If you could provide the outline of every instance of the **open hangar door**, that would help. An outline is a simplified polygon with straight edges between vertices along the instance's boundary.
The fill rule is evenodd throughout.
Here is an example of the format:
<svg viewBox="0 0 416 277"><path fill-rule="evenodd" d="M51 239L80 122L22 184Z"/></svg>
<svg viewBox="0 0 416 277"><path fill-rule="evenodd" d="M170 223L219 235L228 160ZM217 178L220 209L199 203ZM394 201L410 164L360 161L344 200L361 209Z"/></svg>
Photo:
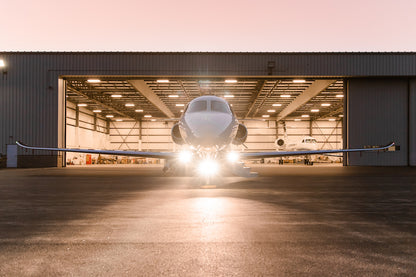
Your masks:
<svg viewBox="0 0 416 277"><path fill-rule="evenodd" d="M245 146L238 149L245 151L273 151L283 148L276 143L280 139L285 141L285 147L298 147L303 142L316 140L317 149L338 149L343 147L343 109L344 81L340 79L332 79L258 78L234 77L212 78L142 77L72 76L64 78L66 85L66 147L71 148L105 149L112 150L165 151L177 151L180 147L172 142L170 134L176 119L180 117L186 104L191 100L202 95L213 95L224 97L231 105L239 120L247 126L249 134ZM158 160L66 153L66 165L107 164L158 163ZM314 156L314 162L330 163L342 163L342 157ZM301 158L296 160L292 159L284 159L285 163L301 162ZM257 162L278 163L277 158Z"/></svg>

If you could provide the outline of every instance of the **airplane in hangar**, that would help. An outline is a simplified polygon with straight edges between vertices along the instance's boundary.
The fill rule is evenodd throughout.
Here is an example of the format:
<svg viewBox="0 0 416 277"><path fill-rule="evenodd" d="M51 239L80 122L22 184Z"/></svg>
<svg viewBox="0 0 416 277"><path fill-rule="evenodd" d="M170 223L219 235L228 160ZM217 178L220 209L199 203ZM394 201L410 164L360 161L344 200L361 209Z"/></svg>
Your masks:
<svg viewBox="0 0 416 277"><path fill-rule="evenodd" d="M185 146L187 149L180 152L154 152L132 151L53 148L28 146L20 142L16 142L19 146L27 149L38 150L73 152L112 155L130 156L166 159L164 171L187 167L199 175L205 184L210 184L220 175L222 170L229 169L236 175L246 177L253 176L241 162L241 160L291 156L301 156L319 154L376 151L386 150L394 145L394 142L382 147L372 148L328 150L306 150L259 152L241 152L231 151L231 145L243 145L247 138L248 132L246 126L238 122L234 112L228 102L220 97L208 95L196 98L189 102L178 122L172 127L171 134L172 140L177 144Z"/></svg>

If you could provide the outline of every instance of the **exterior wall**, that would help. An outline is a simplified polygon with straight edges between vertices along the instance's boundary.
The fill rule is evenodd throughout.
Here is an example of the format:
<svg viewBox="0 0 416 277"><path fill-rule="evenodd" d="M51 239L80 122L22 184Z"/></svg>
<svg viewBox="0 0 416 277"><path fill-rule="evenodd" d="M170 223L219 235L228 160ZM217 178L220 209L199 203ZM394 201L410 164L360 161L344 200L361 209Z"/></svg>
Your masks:
<svg viewBox="0 0 416 277"><path fill-rule="evenodd" d="M416 79L412 79L409 83L409 165L414 166L416 166Z"/></svg>
<svg viewBox="0 0 416 277"><path fill-rule="evenodd" d="M28 53L0 52L0 58L5 61L7 67L0 72L0 154L6 155L6 145L20 140L27 144L57 147L64 144L64 138L61 131L63 126L60 119L63 109L62 90L59 79L65 76L170 76L231 76L328 78L351 77L394 77L403 76L407 78L416 76L416 53L410 53ZM26 151L19 149L19 156L23 163L23 159L34 160L30 156L48 157L48 164L55 166L59 164L58 154L45 151Z"/></svg>
<svg viewBox="0 0 416 277"><path fill-rule="evenodd" d="M400 151L383 153L352 153L348 154L348 165L365 165L388 166L392 165L401 166L408 166L408 83L407 79L349 79L347 86L347 125L347 140L348 148L361 148L365 146L378 146L385 145L392 141L400 146Z"/></svg>

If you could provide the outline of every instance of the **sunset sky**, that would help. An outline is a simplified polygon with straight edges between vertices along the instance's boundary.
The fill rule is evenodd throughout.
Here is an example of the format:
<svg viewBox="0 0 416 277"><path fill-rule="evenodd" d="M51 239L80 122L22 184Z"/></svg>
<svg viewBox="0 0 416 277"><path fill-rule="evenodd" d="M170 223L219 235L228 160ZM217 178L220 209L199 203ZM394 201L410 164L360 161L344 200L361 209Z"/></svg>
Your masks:
<svg viewBox="0 0 416 277"><path fill-rule="evenodd" d="M27 1L17 0L0 0L1 19L0 36L0 51L179 51L225 51L229 52L252 51L260 52L275 51L416 51L416 0L397 0L393 1L379 0L351 0L347 1L325 0L293 0L289 1L267 0L221 0L201 1L195 0L155 1L111 0L74 0L70 1L48 0Z"/></svg>

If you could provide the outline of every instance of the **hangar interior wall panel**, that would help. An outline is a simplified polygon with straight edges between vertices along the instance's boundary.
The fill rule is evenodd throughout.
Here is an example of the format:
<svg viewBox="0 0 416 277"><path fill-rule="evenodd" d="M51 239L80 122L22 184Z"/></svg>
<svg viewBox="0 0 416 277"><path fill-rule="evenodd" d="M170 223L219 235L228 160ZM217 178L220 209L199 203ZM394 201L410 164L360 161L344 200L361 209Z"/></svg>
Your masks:
<svg viewBox="0 0 416 277"><path fill-rule="evenodd" d="M409 165L414 166L416 166L416 79L411 79L409 85Z"/></svg>
<svg viewBox="0 0 416 277"><path fill-rule="evenodd" d="M360 148L366 146L376 146L385 145L393 141L401 147L401 151L381 153L349 153L348 165L389 166L404 166L408 165L408 83L406 79L349 79L347 87L347 114L348 118L347 123L348 148Z"/></svg>
<svg viewBox="0 0 416 277"><path fill-rule="evenodd" d="M182 147L172 142L170 133L173 126L174 122L165 121L142 121L142 131L140 131L140 122L131 120L121 122L111 121L109 127L109 134L107 134L106 122L104 118L98 117L96 121L96 125L94 130L94 116L97 116L88 109L79 107L78 126L77 125L76 105L67 101L67 123L66 146L70 148L84 148L130 150L157 151L174 151L178 150ZM300 142L303 137L311 135L316 138L320 149L336 149L342 147L342 121L331 122L327 120L312 121L312 130L309 129L311 125L309 121L305 121L297 122L292 120L286 122L286 126L288 143L293 143ZM277 133L282 139L284 136L283 124L279 123L276 131L276 121L246 121L244 123L248 129L249 135L245 144L248 148L247 150L241 146L237 146L234 148L238 150L255 151L272 151L276 150L275 142ZM71 153L67 153L67 159L81 154Z"/></svg>

